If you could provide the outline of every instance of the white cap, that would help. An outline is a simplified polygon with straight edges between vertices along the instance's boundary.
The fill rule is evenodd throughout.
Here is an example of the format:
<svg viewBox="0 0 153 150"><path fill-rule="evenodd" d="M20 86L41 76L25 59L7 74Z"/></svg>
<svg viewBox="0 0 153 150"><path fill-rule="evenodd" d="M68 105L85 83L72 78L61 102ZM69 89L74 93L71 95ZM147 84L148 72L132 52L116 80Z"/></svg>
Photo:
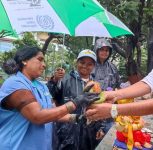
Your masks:
<svg viewBox="0 0 153 150"><path fill-rule="evenodd" d="M77 60L83 57L89 57L92 58L96 63L97 59L96 54L92 51L88 49L84 49L86 50L82 50L79 54L77 58Z"/></svg>

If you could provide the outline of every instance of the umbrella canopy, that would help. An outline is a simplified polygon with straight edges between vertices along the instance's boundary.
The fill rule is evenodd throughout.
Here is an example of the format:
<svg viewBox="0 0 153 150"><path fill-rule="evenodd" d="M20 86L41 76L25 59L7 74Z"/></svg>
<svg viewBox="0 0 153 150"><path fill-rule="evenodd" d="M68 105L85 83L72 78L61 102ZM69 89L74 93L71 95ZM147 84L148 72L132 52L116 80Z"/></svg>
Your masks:
<svg viewBox="0 0 153 150"><path fill-rule="evenodd" d="M1 0L0 5L0 30L14 31L14 30L18 33L29 31L29 32L34 31L38 32L39 31L46 32L65 33L63 34L75 35L75 30L76 26L89 17L99 12L103 11L103 8L99 6L101 5L95 0L62 0L41 0L43 1L37 0L15 0L11 1Z"/></svg>
<svg viewBox="0 0 153 150"><path fill-rule="evenodd" d="M81 23L76 27L76 36L85 36L83 35L90 36L107 37L111 38L124 35L133 35L132 31L130 31L130 29L115 16L106 10L102 12L100 12L88 18Z"/></svg>
<svg viewBox="0 0 153 150"><path fill-rule="evenodd" d="M108 37L112 38L113 37L125 35L129 34L133 34L119 19L107 11L95 0L56 0L42 0L44 1L36 0L15 0L11 1L1 0L0 5L0 32L5 29L5 30L19 33L24 32L48 32L61 33L68 34L74 36L91 36Z"/></svg>
<svg viewBox="0 0 153 150"><path fill-rule="evenodd" d="M3 7L1 0L0 2L0 33L2 33L5 29L6 32L10 32L10 34L13 34L11 35L16 36L16 34L11 25L9 21L9 19L6 13L4 8Z"/></svg>

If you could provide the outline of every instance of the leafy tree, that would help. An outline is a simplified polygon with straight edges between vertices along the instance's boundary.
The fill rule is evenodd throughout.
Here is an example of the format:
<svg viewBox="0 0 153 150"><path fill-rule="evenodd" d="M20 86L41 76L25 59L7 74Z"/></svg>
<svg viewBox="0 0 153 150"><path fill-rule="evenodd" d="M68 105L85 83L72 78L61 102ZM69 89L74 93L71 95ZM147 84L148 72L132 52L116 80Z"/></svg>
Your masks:
<svg viewBox="0 0 153 150"><path fill-rule="evenodd" d="M15 49L19 49L25 46L25 45L32 46L40 46L38 43L37 39L36 41L33 34L29 32L26 32L24 33L22 38L14 41L13 44L15 47Z"/></svg>
<svg viewBox="0 0 153 150"><path fill-rule="evenodd" d="M9 59L14 57L14 55L17 49L21 48L25 45L34 46L38 46L38 42L34 39L34 37L32 33L25 33L21 39L18 39L13 42L13 44L15 47L14 49L8 52L4 52L2 53L1 51L0 56L0 61L1 59L0 64L1 67L3 63L4 62Z"/></svg>
<svg viewBox="0 0 153 150"><path fill-rule="evenodd" d="M127 37L124 41L117 38L113 39L113 42L117 44L116 49L119 54L124 58L125 58L125 62L127 67L127 72L129 76L135 74L143 73L141 70L142 66L147 65L143 63L142 58L142 51L147 51L148 48L148 71L150 71L153 67L153 57L152 53L153 33L153 21L152 23L153 15L153 1L149 0L112 0L114 1L106 0L99 0L100 3L124 22L133 32L135 36ZM146 49L142 49L142 47L147 40L148 46Z"/></svg>

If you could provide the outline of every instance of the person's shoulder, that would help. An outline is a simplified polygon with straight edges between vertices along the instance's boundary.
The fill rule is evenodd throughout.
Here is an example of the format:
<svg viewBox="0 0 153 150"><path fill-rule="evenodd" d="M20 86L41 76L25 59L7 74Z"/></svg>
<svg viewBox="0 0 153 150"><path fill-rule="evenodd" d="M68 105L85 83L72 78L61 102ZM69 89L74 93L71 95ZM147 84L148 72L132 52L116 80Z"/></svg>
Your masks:
<svg viewBox="0 0 153 150"><path fill-rule="evenodd" d="M149 74L153 75L153 69L152 69Z"/></svg>
<svg viewBox="0 0 153 150"><path fill-rule="evenodd" d="M107 60L107 63L115 66L115 64L109 60Z"/></svg>
<svg viewBox="0 0 153 150"><path fill-rule="evenodd" d="M15 84L19 82L20 84L22 82L21 78L16 76L17 75L12 75L4 81L3 85L10 85L10 86Z"/></svg>
<svg viewBox="0 0 153 150"><path fill-rule="evenodd" d="M62 78L62 83L65 84L66 84L72 81L72 80L76 80L77 78L76 71L73 70L71 71L65 75L63 79Z"/></svg>
<svg viewBox="0 0 153 150"><path fill-rule="evenodd" d="M21 77L17 77L16 75L12 75L7 79L6 79L1 87L2 92L3 91L7 91L5 92L10 91L14 91L22 89L27 89L28 91L29 88Z"/></svg>
<svg viewBox="0 0 153 150"><path fill-rule="evenodd" d="M117 66L112 62L108 60L107 62L109 65L110 66L113 68L117 69Z"/></svg>

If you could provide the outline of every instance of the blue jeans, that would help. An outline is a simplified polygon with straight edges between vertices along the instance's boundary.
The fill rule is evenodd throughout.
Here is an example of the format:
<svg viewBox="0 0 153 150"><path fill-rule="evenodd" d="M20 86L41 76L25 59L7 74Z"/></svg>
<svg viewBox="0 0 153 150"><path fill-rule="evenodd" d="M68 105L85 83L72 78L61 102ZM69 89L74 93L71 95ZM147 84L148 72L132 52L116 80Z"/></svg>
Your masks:
<svg viewBox="0 0 153 150"><path fill-rule="evenodd" d="M105 134L107 134L107 133L111 127L112 127L114 123L113 119L106 119L102 121L102 125L103 125L102 129Z"/></svg>

